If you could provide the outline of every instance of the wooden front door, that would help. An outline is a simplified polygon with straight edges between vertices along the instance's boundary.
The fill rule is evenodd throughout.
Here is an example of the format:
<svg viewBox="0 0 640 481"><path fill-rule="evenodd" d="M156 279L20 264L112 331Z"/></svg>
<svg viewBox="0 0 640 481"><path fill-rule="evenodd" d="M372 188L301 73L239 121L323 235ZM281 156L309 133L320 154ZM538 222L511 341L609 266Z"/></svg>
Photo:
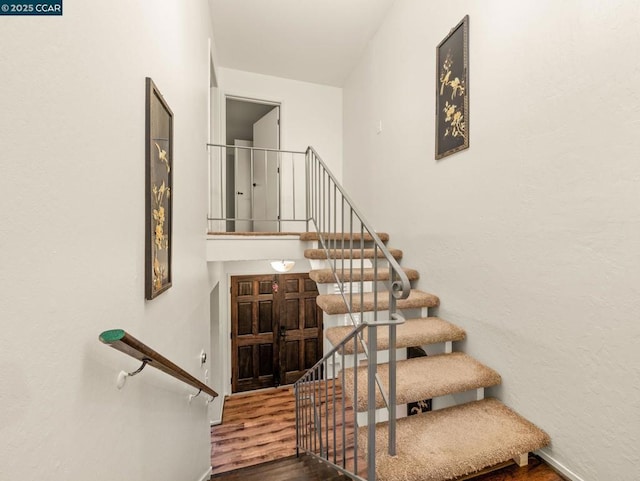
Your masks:
<svg viewBox="0 0 640 481"><path fill-rule="evenodd" d="M316 305L317 287L307 274L281 274L270 275L233 276L231 283L232 392L238 392L293 383L322 356L322 312Z"/></svg>

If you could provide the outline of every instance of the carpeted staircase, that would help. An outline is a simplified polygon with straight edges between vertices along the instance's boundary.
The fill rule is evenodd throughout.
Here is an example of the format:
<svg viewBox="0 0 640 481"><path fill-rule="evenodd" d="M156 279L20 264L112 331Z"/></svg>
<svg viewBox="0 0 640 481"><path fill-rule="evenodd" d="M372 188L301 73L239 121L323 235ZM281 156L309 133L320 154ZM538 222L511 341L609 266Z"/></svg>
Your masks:
<svg viewBox="0 0 640 481"><path fill-rule="evenodd" d="M397 349L419 346L442 345L442 354L397 361L397 405L461 393L471 393L471 401L422 414L401 418L397 424L397 456L387 455L387 422L378 423L376 429L376 474L379 481L443 481L459 478L511 460L525 465L528 453L548 445L550 440L546 433L495 399L484 399L484 389L501 383L500 374L462 352L453 352L453 343L465 339L465 331L441 318L429 316L428 309L439 306L438 296L412 289L408 299L397 300L397 310L419 314L397 327ZM331 234L328 251L320 248L305 250L305 256L312 261L311 278L318 283L320 292L330 292L318 296L317 303L327 316L337 316L348 313L342 294L330 293L336 281L353 282L388 279L389 275L382 265L375 271L369 267L345 270L344 265L354 259L359 263L380 257L379 250L368 248L360 251L360 235ZM366 366L340 367L344 370L345 392L353 393L354 377L358 382L357 399L349 399L357 411L366 410L367 388ZM373 311L377 300L377 312L388 310L388 296L379 292L376 298L371 291L350 296L354 311ZM325 329L326 339L335 347L354 329L350 326L335 326ZM378 351L388 350L388 328L378 328ZM363 356L363 348L351 342L342 347L340 354ZM379 364L378 371L387 393L387 364ZM305 233L300 236L302 241L319 241L317 233ZM359 447L366 447L366 428L360 428ZM405 269L410 282L418 280L418 271ZM377 390L376 408L384 407L383 398ZM395 259L402 259L402 250L389 249ZM341 266L335 273L327 267L330 262ZM342 248L352 240L358 249ZM385 243L390 237L386 234L378 234ZM363 236L363 242L371 242L371 236Z"/></svg>

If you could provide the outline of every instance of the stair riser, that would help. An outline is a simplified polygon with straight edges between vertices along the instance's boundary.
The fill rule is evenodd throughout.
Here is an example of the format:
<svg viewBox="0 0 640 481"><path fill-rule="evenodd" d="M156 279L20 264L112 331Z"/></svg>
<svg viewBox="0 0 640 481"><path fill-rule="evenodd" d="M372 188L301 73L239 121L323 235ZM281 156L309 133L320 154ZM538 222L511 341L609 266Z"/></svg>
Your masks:
<svg viewBox="0 0 640 481"><path fill-rule="evenodd" d="M334 266L341 271L344 263L344 269L349 269L351 266L353 269L368 268L372 268L372 261L369 259L360 260L362 259L343 259L336 260L318 259L309 259L310 266L314 270L326 269L330 269Z"/></svg>
<svg viewBox="0 0 640 481"><path fill-rule="evenodd" d="M302 233L300 236L301 241L309 241L318 242L318 240L321 236L325 241L331 240L332 241L336 240L342 242L347 242L351 241L359 243L362 238L366 242L372 242L373 240L372 236L367 232L364 233L364 237L359 231L351 233L343 232L333 232L311 233ZM376 234L381 241L386 244L389 239L389 234L382 232ZM341 228L337 230L345 230Z"/></svg>
<svg viewBox="0 0 640 481"><path fill-rule="evenodd" d="M332 284L336 283L336 279L342 283L358 283L362 281L372 281L383 282L388 285L390 276L389 269L385 268L378 268L377 270L370 268L361 269L355 267L351 269L346 265L344 267L341 262L335 265L331 262L331 267L335 267L335 273L332 268L320 270L312 270L310 273L310 278L319 284ZM411 283L419 279L419 273L412 269L402 268Z"/></svg>
<svg viewBox="0 0 640 481"><path fill-rule="evenodd" d="M384 261L386 256L379 250L372 249L364 250L341 250L343 249L331 250L328 252L323 249L307 249L304 253L305 258L310 259L317 259L321 260L328 259L372 259L376 258L380 261ZM403 255L402 251L395 249L389 249L390 255L397 260L401 259Z"/></svg>
<svg viewBox="0 0 640 481"><path fill-rule="evenodd" d="M396 327L396 340L398 349L421 346L426 349L428 355L439 354L452 351L452 342L464 340L466 336L465 331L454 325L437 317L414 318L406 317L406 322ZM336 346L349 335L353 328L349 326L338 326L334 323L326 323L325 328L325 336L331 346ZM378 351L386 351L388 346L389 327L381 327L377 329ZM345 347L345 354L352 355L356 349L350 344ZM367 339L369 330L365 330L362 335ZM358 348L358 352L363 352L362 348Z"/></svg>
<svg viewBox="0 0 640 481"><path fill-rule="evenodd" d="M330 249L349 250L359 250L362 248L367 249L371 249L376 245L371 241L365 241L363 247L359 241L353 241L352 243L347 240L344 243L340 240L332 240L327 242L326 243L326 247ZM325 247L318 241L313 242L312 248L317 249L324 249Z"/></svg>
<svg viewBox="0 0 640 481"><path fill-rule="evenodd" d="M361 296L355 296L350 300L351 306L353 312L363 311L367 312L375 310L379 312L389 309L389 297L388 293L383 292L376 295L372 293L365 293ZM437 296L424 292L416 290L412 290L407 299L399 299L395 302L397 310L420 309L435 307L439 306L439 300ZM338 295L327 295L317 297L316 301L319 307L328 314L347 314L348 308L342 296ZM427 313L421 313L420 316L425 317Z"/></svg>

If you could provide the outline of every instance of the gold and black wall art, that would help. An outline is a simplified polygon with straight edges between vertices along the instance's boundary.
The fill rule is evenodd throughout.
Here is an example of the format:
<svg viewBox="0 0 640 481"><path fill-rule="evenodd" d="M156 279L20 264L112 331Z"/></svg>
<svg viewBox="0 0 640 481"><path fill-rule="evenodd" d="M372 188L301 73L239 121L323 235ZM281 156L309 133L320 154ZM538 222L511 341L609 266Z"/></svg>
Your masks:
<svg viewBox="0 0 640 481"><path fill-rule="evenodd" d="M463 18L437 46L436 51L436 129L435 158L440 159L469 147L469 87L468 74L469 56L468 47L469 15Z"/></svg>
<svg viewBox="0 0 640 481"><path fill-rule="evenodd" d="M146 153L145 250L145 298L151 300L172 286L171 260L172 254L172 210L173 188L173 113L150 77L146 79Z"/></svg>

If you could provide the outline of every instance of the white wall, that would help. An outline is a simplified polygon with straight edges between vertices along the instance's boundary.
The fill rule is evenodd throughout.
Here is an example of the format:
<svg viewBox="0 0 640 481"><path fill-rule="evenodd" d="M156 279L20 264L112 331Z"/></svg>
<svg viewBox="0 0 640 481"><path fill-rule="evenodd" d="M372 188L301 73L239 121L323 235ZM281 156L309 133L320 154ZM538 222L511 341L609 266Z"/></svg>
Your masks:
<svg viewBox="0 0 640 481"><path fill-rule="evenodd" d="M213 402L209 403L208 413L210 424L220 424L222 421L224 402L226 392L225 389L228 382L227 376L225 370L225 356L228 350L228 338L222 337L225 335L227 323L220 307L223 297L228 296L227 292L221 291L220 282L223 277L223 263L219 262L207 262L210 285L210 333L211 339L210 370L209 381L216 389L219 395Z"/></svg>
<svg viewBox="0 0 640 481"><path fill-rule="evenodd" d="M135 370L140 363L98 342L99 333L109 328L123 328L203 380L198 357L209 336L209 300L205 245L207 195L206 166L209 13L207 2L120 0L106 2L66 1L62 18L4 17L0 21L0 97L1 193L4 207L0 238L2 253L0 284L3 334L0 338L0 440L0 479L188 481L200 479L209 468L209 429L206 405L202 397L189 404L186 397L195 390L149 367L118 392L114 384L119 370ZM153 301L144 301L144 115L146 75L153 78L175 115L173 262L173 287Z"/></svg>
<svg viewBox="0 0 640 481"><path fill-rule="evenodd" d="M392 233L392 244L406 252L402 264L419 269L424 275L418 285L441 296L440 314L469 330L463 348L500 372L505 382L494 393L550 433L553 443L545 452L585 481L636 481L640 438L640 322L640 161L640 97L640 60L635 53L640 47L640 3L630 0L483 2L455 0L434 6L431 2L398 0L344 87L345 185L379 228ZM435 46L467 12L470 16L470 149L436 162L434 156ZM383 133L376 135L377 120L383 120Z"/></svg>

